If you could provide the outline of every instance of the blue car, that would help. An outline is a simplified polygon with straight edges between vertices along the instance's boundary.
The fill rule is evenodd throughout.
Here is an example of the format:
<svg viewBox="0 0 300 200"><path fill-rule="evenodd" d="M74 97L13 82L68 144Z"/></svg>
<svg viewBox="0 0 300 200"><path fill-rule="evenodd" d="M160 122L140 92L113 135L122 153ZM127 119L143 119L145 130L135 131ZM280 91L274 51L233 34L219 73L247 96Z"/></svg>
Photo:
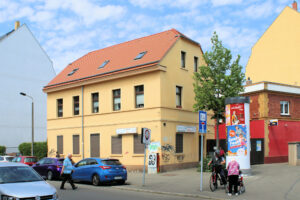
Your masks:
<svg viewBox="0 0 300 200"><path fill-rule="evenodd" d="M127 179L127 172L126 168L122 165L118 159L108 159L92 158L88 158L82 160L75 164L74 168L74 172L72 173L72 177L74 181L87 181L92 183L92 184L96 186L100 184L101 183L116 182L119 184L124 184Z"/></svg>

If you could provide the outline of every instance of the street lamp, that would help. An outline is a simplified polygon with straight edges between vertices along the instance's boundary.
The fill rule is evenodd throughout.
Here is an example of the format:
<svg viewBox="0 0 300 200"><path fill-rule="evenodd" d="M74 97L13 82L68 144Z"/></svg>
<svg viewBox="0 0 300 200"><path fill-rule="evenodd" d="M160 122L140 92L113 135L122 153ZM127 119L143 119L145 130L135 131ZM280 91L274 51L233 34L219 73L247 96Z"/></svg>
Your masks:
<svg viewBox="0 0 300 200"><path fill-rule="evenodd" d="M32 100L32 128L31 126L32 130L32 136L31 151L31 156L33 156L34 152L33 146L34 144L34 102L33 97L30 96L25 93L21 92L20 91L20 95L28 97Z"/></svg>

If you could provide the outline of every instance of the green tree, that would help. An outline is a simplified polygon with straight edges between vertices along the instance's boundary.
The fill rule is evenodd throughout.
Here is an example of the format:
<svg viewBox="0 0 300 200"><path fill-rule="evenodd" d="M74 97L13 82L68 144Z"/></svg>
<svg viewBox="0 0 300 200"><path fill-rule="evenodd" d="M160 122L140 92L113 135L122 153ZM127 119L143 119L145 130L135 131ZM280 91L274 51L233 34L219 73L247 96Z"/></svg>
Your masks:
<svg viewBox="0 0 300 200"><path fill-rule="evenodd" d="M5 155L6 153L6 147L4 146L0 146L0 155Z"/></svg>
<svg viewBox="0 0 300 200"><path fill-rule="evenodd" d="M243 91L243 83L245 79L245 75L242 72L242 67L239 63L240 59L240 55L238 55L236 59L232 61L232 56L231 51L223 46L221 41L219 40L218 36L215 31L211 39L212 46L211 51L205 52L203 56L205 61L206 65L200 66L198 72L194 72L194 79L195 81L194 86L195 98L196 102L194 106L195 111L202 110L212 111L213 113L212 119L216 119L217 132L217 136L216 141L217 147L219 150L219 119L224 119L225 105L225 98L239 96L239 93Z"/></svg>
<svg viewBox="0 0 300 200"><path fill-rule="evenodd" d="M47 146L47 142L35 142L34 145L34 156L35 156L39 159L40 159L47 156L48 149ZM21 143L18 148L21 154L25 156L30 156L31 154L31 143Z"/></svg>

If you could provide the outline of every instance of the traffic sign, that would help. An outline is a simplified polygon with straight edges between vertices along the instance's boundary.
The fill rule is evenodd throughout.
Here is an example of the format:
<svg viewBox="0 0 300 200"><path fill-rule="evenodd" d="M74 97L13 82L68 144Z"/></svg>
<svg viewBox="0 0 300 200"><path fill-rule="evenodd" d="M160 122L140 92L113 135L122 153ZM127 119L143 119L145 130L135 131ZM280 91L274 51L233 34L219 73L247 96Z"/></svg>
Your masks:
<svg viewBox="0 0 300 200"><path fill-rule="evenodd" d="M151 141L151 130L147 128L142 128L142 134L141 143L149 145Z"/></svg>
<svg viewBox="0 0 300 200"><path fill-rule="evenodd" d="M202 133L206 133L207 131L207 112L203 111L199 111L199 132Z"/></svg>

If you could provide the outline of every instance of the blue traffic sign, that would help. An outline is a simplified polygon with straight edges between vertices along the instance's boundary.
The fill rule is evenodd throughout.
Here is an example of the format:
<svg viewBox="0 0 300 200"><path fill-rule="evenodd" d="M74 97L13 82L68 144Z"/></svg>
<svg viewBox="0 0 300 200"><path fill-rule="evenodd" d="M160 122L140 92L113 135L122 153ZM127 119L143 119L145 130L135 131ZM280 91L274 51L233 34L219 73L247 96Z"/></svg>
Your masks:
<svg viewBox="0 0 300 200"><path fill-rule="evenodd" d="M199 132L202 133L206 133L207 131L207 112L203 111L199 111Z"/></svg>

